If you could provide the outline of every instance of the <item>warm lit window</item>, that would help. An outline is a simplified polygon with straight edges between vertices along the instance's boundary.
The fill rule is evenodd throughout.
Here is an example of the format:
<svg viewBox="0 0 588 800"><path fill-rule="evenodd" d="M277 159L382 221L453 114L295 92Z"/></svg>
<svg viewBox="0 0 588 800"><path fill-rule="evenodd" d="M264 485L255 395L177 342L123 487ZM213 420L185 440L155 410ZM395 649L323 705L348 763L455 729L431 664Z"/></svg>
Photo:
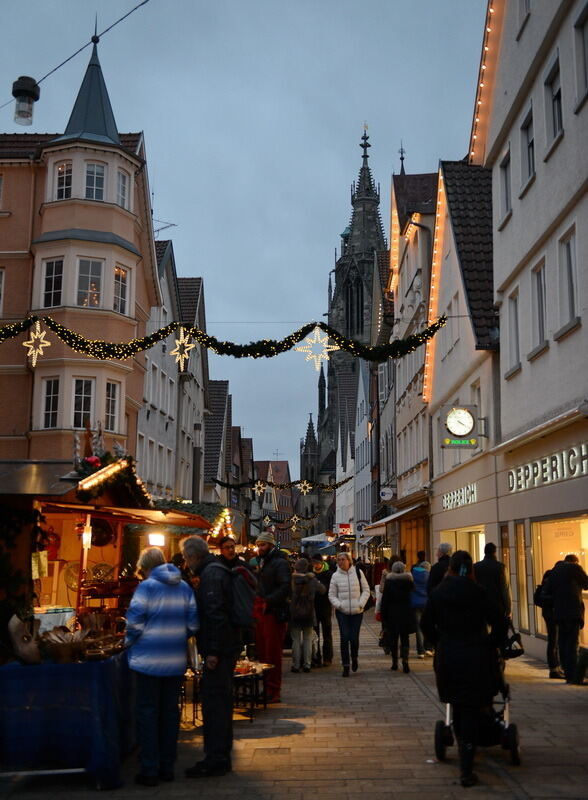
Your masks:
<svg viewBox="0 0 588 800"><path fill-rule="evenodd" d="M551 140L555 139L563 130L561 80L560 76L559 61L556 61L545 83L546 95L547 127L548 135Z"/></svg>
<svg viewBox="0 0 588 800"><path fill-rule="evenodd" d="M511 184L511 168L510 147L509 149L503 158L500 164L500 177L501 205L502 217L506 216L512 209Z"/></svg>
<svg viewBox="0 0 588 800"><path fill-rule="evenodd" d="M118 170L117 177L117 204L126 209L129 207L129 174L122 170Z"/></svg>
<svg viewBox="0 0 588 800"><path fill-rule="evenodd" d="M521 153L522 175L522 182L525 183L535 174L535 151L534 136L533 115L530 111L521 127Z"/></svg>
<svg viewBox="0 0 588 800"><path fill-rule="evenodd" d="M114 294L113 307L114 311L123 314L127 314L128 281L128 275L127 270L117 265L114 270Z"/></svg>
<svg viewBox="0 0 588 800"><path fill-rule="evenodd" d="M59 200L71 198L72 186L72 166L71 162L62 162L56 166L56 199Z"/></svg>
<svg viewBox="0 0 588 800"><path fill-rule="evenodd" d="M57 427L58 406L59 396L59 378L48 378L43 380L43 428L48 429Z"/></svg>
<svg viewBox="0 0 588 800"><path fill-rule="evenodd" d="M62 304L63 268L63 259L44 261L43 308L58 306Z"/></svg>
<svg viewBox="0 0 588 800"><path fill-rule="evenodd" d="M534 322L535 344L540 345L544 343L546 339L546 295L545 266L543 262L533 271L532 278L533 282L534 310Z"/></svg>
<svg viewBox="0 0 588 800"><path fill-rule="evenodd" d="M578 314L577 289L576 251L575 236L575 232L573 232L560 241L559 264L560 279L559 283L560 291L560 321L562 325L572 321Z"/></svg>
<svg viewBox="0 0 588 800"><path fill-rule="evenodd" d="M101 164L90 163L86 165L86 178L85 199L104 201L105 167Z"/></svg>
<svg viewBox="0 0 588 800"><path fill-rule="evenodd" d="M509 325L509 343L510 367L514 367L520 364L519 320L519 315L518 292L509 297L508 303Z"/></svg>
<svg viewBox="0 0 588 800"><path fill-rule="evenodd" d="M92 420L93 399L94 391L94 380L90 378L76 378L74 381L74 401L73 428L84 428L87 420L91 426Z"/></svg>
<svg viewBox="0 0 588 800"><path fill-rule="evenodd" d="M118 391L119 385L114 382L106 382L106 389L105 422L105 430L113 432L117 430L118 406Z"/></svg>
<svg viewBox="0 0 588 800"><path fill-rule="evenodd" d="M101 296L102 262L98 260L84 259L80 259L79 264L77 304L79 306L95 308L100 306Z"/></svg>

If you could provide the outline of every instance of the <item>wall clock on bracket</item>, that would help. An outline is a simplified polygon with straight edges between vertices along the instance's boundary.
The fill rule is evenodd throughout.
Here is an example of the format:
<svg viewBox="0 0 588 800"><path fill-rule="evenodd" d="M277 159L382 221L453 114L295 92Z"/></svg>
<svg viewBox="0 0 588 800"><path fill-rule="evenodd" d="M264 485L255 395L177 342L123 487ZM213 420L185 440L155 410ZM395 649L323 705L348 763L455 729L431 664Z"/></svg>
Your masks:
<svg viewBox="0 0 588 800"><path fill-rule="evenodd" d="M464 407L454 406L449 409L446 415L445 424L448 431L455 436L460 437L466 437L475 429L475 417L469 409Z"/></svg>

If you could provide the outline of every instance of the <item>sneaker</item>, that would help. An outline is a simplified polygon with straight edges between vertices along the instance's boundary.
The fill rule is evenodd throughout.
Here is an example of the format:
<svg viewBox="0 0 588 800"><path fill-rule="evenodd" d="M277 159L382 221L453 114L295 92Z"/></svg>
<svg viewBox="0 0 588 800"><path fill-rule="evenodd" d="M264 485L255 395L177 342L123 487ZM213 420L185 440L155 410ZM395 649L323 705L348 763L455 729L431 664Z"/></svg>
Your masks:
<svg viewBox="0 0 588 800"><path fill-rule="evenodd" d="M432 657L434 654L434 652L430 650L426 650L425 652L425 656Z"/></svg>
<svg viewBox="0 0 588 800"><path fill-rule="evenodd" d="M418 659L423 659L425 658L425 654L424 653L420 653L417 655Z"/></svg>
<svg viewBox="0 0 588 800"><path fill-rule="evenodd" d="M557 669L550 670L549 677L551 679L565 679L565 675L564 674L561 670Z"/></svg>
<svg viewBox="0 0 588 800"><path fill-rule="evenodd" d="M159 785L159 781L158 776L154 775L146 775L141 773L137 773L134 780L136 784L148 787L155 787Z"/></svg>

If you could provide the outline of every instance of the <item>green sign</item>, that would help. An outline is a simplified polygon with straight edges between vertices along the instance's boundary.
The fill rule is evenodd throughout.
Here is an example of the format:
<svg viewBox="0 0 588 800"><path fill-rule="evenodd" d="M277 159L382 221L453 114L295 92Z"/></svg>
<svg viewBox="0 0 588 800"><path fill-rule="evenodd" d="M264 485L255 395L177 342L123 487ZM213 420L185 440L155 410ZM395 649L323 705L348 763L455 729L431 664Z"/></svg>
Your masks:
<svg viewBox="0 0 588 800"><path fill-rule="evenodd" d="M467 448L476 449L479 445L479 438L475 437L460 438L452 437L444 437L441 442L441 447L452 448Z"/></svg>

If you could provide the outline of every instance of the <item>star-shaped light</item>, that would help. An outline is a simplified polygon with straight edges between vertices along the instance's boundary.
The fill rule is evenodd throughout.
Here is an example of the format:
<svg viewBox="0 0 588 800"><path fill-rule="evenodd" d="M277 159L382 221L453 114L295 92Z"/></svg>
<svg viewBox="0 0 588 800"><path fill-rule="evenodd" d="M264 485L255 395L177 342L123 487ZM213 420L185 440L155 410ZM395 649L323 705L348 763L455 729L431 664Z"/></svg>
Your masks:
<svg viewBox="0 0 588 800"><path fill-rule="evenodd" d="M271 519L268 514L264 516L263 521L267 528L271 522Z"/></svg>
<svg viewBox="0 0 588 800"><path fill-rule="evenodd" d="M327 334L323 334L322 330L318 326L314 328L312 335L306 338L303 345L293 348L297 351L303 352L307 354L305 360L314 360L315 364L315 369L319 372L321 362L329 360L328 352L340 349L337 345L330 345L328 342L329 338ZM315 349L320 351L315 353Z"/></svg>
<svg viewBox="0 0 588 800"><path fill-rule="evenodd" d="M291 532L295 534L297 532L298 528L299 527L295 524L292 524L291 527Z"/></svg>
<svg viewBox="0 0 588 800"><path fill-rule="evenodd" d="M254 487L254 492L259 496L265 492L266 485L263 481L259 480L255 483Z"/></svg>
<svg viewBox="0 0 588 800"><path fill-rule="evenodd" d="M186 336L185 328L181 327L180 330L180 335L179 339L176 339L176 348L171 351L171 355L174 355L176 359L176 363L179 363L180 372L185 372L185 361L189 359L189 351L195 347L195 343L189 343L190 335Z"/></svg>
<svg viewBox="0 0 588 800"><path fill-rule="evenodd" d="M299 489L303 495L307 495L312 489L313 488L311 483L305 479L297 484Z"/></svg>
<svg viewBox="0 0 588 800"><path fill-rule="evenodd" d="M294 526L299 522L301 518L296 514L295 514L291 517L291 521Z"/></svg>
<svg viewBox="0 0 588 800"><path fill-rule="evenodd" d="M23 343L23 346L28 349L27 356L31 357L33 369L36 365L38 356L43 355L43 348L51 346L51 342L45 340L46 332L41 330L40 322L36 321L29 340Z"/></svg>

